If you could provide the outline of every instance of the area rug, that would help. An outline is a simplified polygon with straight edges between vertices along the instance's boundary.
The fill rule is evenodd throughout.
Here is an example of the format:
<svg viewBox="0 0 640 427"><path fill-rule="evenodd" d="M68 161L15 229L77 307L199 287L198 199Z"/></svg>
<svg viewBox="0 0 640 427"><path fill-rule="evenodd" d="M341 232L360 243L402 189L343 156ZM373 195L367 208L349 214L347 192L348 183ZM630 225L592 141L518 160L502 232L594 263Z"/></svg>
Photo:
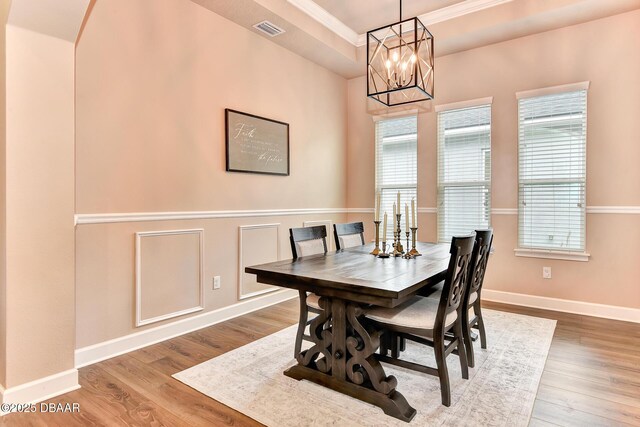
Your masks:
<svg viewBox="0 0 640 427"><path fill-rule="evenodd" d="M384 365L387 375L394 375L398 380L397 389L418 412L409 425L420 426L524 426L528 424L554 331L556 321L491 310L483 311L487 330L488 350L481 350L479 340L474 343L476 367L470 370L470 380L462 380L458 358L454 355L447 357L452 393L452 404L449 408L442 405L438 378L394 366ZM176 374L174 378L210 397L268 426L274 427L325 426L408 426L403 422L386 415L377 407L307 381L297 381L283 375L284 371L295 363L292 352L296 328L293 326ZM404 358L435 367L432 349L408 342Z"/></svg>

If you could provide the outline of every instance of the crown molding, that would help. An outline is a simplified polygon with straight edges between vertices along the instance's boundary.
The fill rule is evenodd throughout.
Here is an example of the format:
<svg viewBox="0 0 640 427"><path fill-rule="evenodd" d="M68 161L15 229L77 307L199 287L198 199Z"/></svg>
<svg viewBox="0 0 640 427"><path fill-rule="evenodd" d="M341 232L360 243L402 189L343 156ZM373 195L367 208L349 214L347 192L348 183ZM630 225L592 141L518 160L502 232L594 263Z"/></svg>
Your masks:
<svg viewBox="0 0 640 427"><path fill-rule="evenodd" d="M356 47L359 40L359 35L353 30L327 11L312 0L286 0L290 3L327 28Z"/></svg>
<svg viewBox="0 0 640 427"><path fill-rule="evenodd" d="M358 34L345 24L312 0L286 0L290 3L345 40L357 47L366 45L366 33L362 34ZM514 0L466 0L455 4L418 16L421 22L426 26L445 21L513 1Z"/></svg>
<svg viewBox="0 0 640 427"><path fill-rule="evenodd" d="M426 26L445 21L493 7L513 1L514 0L467 0L418 16L421 22Z"/></svg>

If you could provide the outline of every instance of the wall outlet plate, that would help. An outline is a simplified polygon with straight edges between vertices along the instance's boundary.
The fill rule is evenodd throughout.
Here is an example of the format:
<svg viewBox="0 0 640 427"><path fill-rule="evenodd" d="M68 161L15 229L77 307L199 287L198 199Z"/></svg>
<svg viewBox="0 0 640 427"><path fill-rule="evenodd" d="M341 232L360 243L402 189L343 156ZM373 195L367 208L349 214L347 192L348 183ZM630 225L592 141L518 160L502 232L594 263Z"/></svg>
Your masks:
<svg viewBox="0 0 640 427"><path fill-rule="evenodd" d="M546 279L551 279L552 277L551 267L543 267L543 278Z"/></svg>
<svg viewBox="0 0 640 427"><path fill-rule="evenodd" d="M213 281L213 290L220 289L221 283L221 277L219 276L214 276Z"/></svg>

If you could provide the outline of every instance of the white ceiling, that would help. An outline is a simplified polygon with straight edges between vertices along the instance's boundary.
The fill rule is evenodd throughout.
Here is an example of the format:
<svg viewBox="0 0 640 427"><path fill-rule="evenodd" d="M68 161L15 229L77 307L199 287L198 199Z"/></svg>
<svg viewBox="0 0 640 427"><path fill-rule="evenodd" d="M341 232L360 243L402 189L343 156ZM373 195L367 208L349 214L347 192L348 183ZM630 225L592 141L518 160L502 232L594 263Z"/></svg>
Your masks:
<svg viewBox="0 0 640 427"><path fill-rule="evenodd" d="M354 31L359 34L365 33L370 30L399 21L399 0L313 0L317 4ZM459 3L465 0L403 0L403 18L406 19L421 15Z"/></svg>

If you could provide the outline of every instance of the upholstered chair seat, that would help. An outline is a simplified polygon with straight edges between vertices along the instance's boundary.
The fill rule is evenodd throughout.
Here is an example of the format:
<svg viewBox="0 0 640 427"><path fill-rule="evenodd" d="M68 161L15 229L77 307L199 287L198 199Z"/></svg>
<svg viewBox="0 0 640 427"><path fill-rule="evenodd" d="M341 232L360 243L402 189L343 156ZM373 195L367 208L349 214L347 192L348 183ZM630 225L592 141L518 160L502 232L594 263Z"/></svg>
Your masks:
<svg viewBox="0 0 640 427"><path fill-rule="evenodd" d="M418 296L394 308L375 307L367 311L366 316L370 319L388 325L392 325L404 328L428 331L427 335L423 333L419 335L430 337L432 336L439 304L439 300L431 298L420 297ZM449 329L457 319L457 311L453 311L445 317L445 328Z"/></svg>
<svg viewBox="0 0 640 427"><path fill-rule="evenodd" d="M478 296L477 292L473 292L469 297L469 301L468 304L473 304L476 300L477 302Z"/></svg>
<svg viewBox="0 0 640 427"><path fill-rule="evenodd" d="M319 300L320 297L313 293L308 293L307 295L306 302L308 306L319 310L320 309Z"/></svg>

